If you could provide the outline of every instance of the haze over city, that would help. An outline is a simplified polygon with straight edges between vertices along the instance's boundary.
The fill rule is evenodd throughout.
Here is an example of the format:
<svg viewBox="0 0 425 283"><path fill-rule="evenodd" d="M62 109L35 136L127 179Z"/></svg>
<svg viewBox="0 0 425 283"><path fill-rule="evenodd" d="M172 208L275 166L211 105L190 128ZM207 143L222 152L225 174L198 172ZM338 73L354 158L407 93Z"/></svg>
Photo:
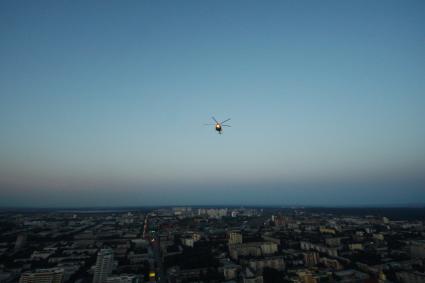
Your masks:
<svg viewBox="0 0 425 283"><path fill-rule="evenodd" d="M270 1L266 3L254 1L0 1L0 207L68 207L182 205L312 205L338 206L423 204L425 197L425 32L425 1ZM221 135L203 124L211 122L211 115L222 120L231 117L230 126Z"/></svg>

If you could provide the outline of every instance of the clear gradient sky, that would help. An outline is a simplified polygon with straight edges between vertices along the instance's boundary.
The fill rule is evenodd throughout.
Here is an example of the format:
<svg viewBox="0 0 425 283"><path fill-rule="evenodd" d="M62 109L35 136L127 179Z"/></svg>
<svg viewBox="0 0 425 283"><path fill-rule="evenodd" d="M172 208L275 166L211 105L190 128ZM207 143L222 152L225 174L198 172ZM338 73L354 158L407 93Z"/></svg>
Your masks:
<svg viewBox="0 0 425 283"><path fill-rule="evenodd" d="M126 205L264 204L347 205L424 203L425 193L425 1L177 1L0 1L0 206L103 206ZM202 124L209 123L212 115L222 120L230 117L232 128L225 128L222 136Z"/></svg>

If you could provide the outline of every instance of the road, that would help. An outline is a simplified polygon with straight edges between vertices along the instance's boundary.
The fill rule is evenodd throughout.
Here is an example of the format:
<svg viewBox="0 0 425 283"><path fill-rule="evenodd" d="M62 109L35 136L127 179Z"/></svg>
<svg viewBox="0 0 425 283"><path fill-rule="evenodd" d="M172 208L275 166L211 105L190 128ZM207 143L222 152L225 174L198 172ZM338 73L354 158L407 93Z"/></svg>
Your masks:
<svg viewBox="0 0 425 283"><path fill-rule="evenodd" d="M160 243L159 235L158 231L154 231L156 232L152 235L151 235L150 231L149 219L150 215L148 214L145 219L144 236L149 242L150 243L150 247L153 253L154 260L156 264L156 268L152 268L154 269L152 271L156 273L157 282L161 283L165 283L167 282L166 273L164 269L163 263L162 261Z"/></svg>

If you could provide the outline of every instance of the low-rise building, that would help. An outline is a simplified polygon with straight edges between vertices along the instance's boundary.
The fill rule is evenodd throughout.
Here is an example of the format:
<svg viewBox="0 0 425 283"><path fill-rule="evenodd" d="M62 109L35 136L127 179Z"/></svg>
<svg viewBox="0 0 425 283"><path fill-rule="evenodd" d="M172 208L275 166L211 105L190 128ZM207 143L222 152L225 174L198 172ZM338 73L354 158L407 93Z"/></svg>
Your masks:
<svg viewBox="0 0 425 283"><path fill-rule="evenodd" d="M26 272L22 274L20 278L19 283L61 283L63 282L64 270L59 268L52 268L50 269L39 269L33 272Z"/></svg>

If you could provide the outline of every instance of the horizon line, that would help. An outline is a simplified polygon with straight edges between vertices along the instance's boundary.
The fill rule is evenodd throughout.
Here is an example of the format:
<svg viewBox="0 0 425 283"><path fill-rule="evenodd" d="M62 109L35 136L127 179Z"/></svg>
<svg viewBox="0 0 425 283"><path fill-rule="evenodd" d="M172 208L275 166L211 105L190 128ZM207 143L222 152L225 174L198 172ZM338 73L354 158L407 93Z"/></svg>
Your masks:
<svg viewBox="0 0 425 283"><path fill-rule="evenodd" d="M369 204L347 205L330 205L286 204L282 205L274 204L267 205L251 204L188 204L146 205L125 205L103 206L0 206L0 210L51 210L100 210L123 209L143 209L181 207L204 208L280 208L354 208L425 208L425 203L401 203L395 204Z"/></svg>

